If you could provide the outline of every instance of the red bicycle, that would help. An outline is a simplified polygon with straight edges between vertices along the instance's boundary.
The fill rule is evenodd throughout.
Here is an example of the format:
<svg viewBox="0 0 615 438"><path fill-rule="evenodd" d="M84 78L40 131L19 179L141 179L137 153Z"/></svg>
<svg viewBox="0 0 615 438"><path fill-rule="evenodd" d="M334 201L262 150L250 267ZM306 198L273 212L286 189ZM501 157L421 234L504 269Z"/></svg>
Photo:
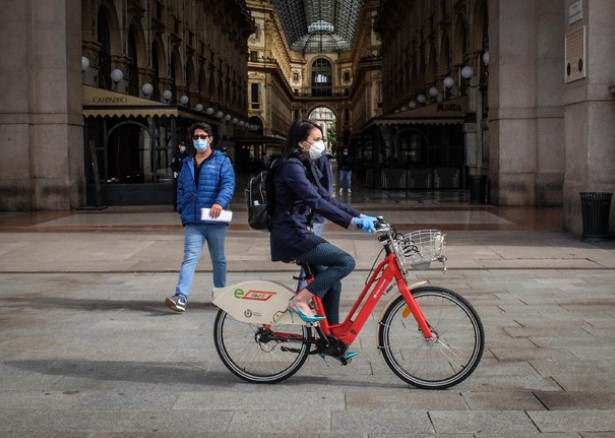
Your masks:
<svg viewBox="0 0 615 438"><path fill-rule="evenodd" d="M423 230L406 234L399 234L379 217L376 234L385 252L384 258L373 270L362 292L341 324L331 325L325 320L309 324L297 318L291 319L286 309L288 301L295 292L278 282L254 280L227 287L214 302L219 308L214 325L214 339L217 352L227 368L240 378L253 383L277 383L295 375L311 354L329 355L347 365L343 355L356 339L381 298L397 286L398 293L385 305L378 323L378 347L391 370L405 382L424 389L444 389L462 382L475 370L481 359L485 343L483 326L479 316L471 304L459 294L444 288L430 285L425 281L409 285L405 279L409 267L423 268L435 261L442 262L445 270L444 236L439 230ZM317 315L325 315L321 300L315 296L314 308Z"/></svg>

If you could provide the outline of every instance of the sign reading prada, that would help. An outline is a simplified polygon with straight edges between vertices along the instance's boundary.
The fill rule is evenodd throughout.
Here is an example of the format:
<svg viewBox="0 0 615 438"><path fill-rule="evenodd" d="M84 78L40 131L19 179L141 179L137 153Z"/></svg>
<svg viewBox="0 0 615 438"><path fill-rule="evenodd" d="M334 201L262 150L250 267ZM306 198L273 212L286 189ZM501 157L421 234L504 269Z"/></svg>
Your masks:
<svg viewBox="0 0 615 438"><path fill-rule="evenodd" d="M459 113L463 112L463 109L461 104L453 103L438 103L437 105L436 112L452 112Z"/></svg>

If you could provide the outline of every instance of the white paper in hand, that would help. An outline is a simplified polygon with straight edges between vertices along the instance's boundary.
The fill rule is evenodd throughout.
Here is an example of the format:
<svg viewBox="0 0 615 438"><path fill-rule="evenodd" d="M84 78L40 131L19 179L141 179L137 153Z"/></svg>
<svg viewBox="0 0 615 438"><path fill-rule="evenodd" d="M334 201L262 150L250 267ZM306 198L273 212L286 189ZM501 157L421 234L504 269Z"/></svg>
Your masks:
<svg viewBox="0 0 615 438"><path fill-rule="evenodd" d="M217 218L212 218L210 215L210 208L201 208L201 221L208 221L223 222L230 223L232 219L232 211L228 210L222 210L220 214Z"/></svg>

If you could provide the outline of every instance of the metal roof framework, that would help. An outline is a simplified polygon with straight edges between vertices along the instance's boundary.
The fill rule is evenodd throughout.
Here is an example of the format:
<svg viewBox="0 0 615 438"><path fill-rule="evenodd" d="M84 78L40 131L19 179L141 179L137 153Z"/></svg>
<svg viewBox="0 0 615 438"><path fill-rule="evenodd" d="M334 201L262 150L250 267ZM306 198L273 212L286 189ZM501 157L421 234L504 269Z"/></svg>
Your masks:
<svg viewBox="0 0 615 438"><path fill-rule="evenodd" d="M305 53L324 52L338 52L352 49L358 22L365 0L272 0L273 5L280 20L288 43L292 50Z"/></svg>

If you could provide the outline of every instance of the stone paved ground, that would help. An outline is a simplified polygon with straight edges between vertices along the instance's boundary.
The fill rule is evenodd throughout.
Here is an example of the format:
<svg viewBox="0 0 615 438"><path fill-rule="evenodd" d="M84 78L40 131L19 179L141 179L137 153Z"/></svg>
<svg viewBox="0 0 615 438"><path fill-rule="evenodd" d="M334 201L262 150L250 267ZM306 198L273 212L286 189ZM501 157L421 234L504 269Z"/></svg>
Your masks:
<svg viewBox="0 0 615 438"><path fill-rule="evenodd" d="M406 385L389 370L375 346L376 312L353 347L359 354L347 368L312 357L294 377L278 385L252 385L238 380L222 365L213 346L212 328L216 310L211 304L211 277L207 261L201 265L187 313L171 314L161 303L173 291L181 258L181 229L173 225L174 216L121 214L105 225L106 216L57 215L53 218L19 218L23 225L0 229L0 437L289 437L438 438L615 438L615 246L612 241L591 244L561 232L537 229L489 231L489 223L505 221L502 216L463 211L446 221L440 213L448 237L449 271L419 271L411 275L459 291L475 305L484 322L487 342L483 360L474 374L462 384L444 391L424 391ZM250 278L266 278L292 285L293 266L269 263L266 235L236 228L228 235L229 285ZM360 289L379 249L369 235L329 230L329 238L356 256L359 268L345 281L343 307L347 310ZM423 223L418 212L403 213L390 208L386 213L409 226ZM449 225L456 220L482 225L482 229L461 229Z"/></svg>

